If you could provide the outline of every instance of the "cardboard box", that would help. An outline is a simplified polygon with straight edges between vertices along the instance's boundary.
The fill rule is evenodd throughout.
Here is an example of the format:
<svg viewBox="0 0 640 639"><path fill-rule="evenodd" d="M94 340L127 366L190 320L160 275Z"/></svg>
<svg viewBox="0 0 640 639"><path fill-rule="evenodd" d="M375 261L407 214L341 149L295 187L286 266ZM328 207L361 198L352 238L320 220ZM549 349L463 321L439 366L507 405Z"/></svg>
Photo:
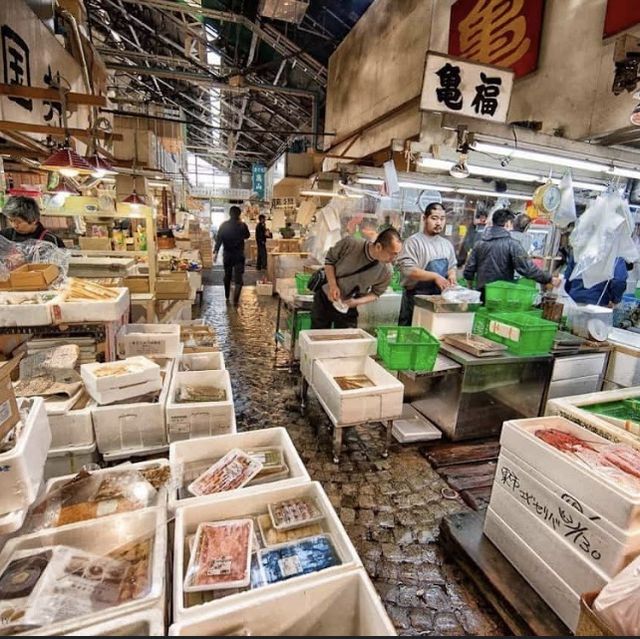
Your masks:
<svg viewBox="0 0 640 639"><path fill-rule="evenodd" d="M19 358L14 358L14 360L0 363L0 439L5 437L8 432L17 424L20 418L12 383L11 380L11 373L15 367Z"/></svg>
<svg viewBox="0 0 640 639"><path fill-rule="evenodd" d="M175 248L182 250L188 251L192 249L192 243L191 239L177 238L175 238Z"/></svg>
<svg viewBox="0 0 640 639"><path fill-rule="evenodd" d="M157 162L157 149L158 147L156 135L150 131L139 131L127 131L123 136L122 140L114 142L114 159L124 161L132 161L135 159L138 165L155 167Z"/></svg>
<svg viewBox="0 0 640 639"><path fill-rule="evenodd" d="M99 251L112 250L111 239L107 237L80 237L79 240L80 248L83 250L94 250Z"/></svg>
<svg viewBox="0 0 640 639"><path fill-rule="evenodd" d="M131 276L124 278L124 286L129 289L130 294L146 293L150 293L150 289L149 278L146 276Z"/></svg>
<svg viewBox="0 0 640 639"><path fill-rule="evenodd" d="M189 299L190 295L190 289L187 272L174 272L157 275L156 284L156 299L161 300L176 300Z"/></svg>
<svg viewBox="0 0 640 639"><path fill-rule="evenodd" d="M53 281L55 281L59 274L59 266L51 264L26 264L15 269L10 272L10 287L14 290L22 290L29 291L46 290Z"/></svg>

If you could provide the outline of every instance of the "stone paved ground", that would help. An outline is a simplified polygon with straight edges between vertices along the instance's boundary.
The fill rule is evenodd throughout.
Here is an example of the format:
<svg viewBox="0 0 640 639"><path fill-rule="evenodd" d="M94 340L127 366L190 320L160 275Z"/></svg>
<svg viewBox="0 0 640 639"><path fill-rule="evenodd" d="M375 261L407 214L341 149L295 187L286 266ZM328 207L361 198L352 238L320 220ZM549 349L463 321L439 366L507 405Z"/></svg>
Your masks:
<svg viewBox="0 0 640 639"><path fill-rule="evenodd" d="M274 368L274 333L276 302L269 298L257 297L253 287L244 288L241 307L237 310L225 304L222 287L209 285L205 290L202 315L216 330L232 380L239 431L275 426L286 426L313 480L320 481L339 515L400 634L449 635L505 635L509 632L457 567L445 559L438 543L438 526L443 515L467 508L460 500L445 500L440 493L446 485L413 446L402 446L394 442L388 460L381 459L382 427L347 429L340 466L332 462L329 422L319 405L311 396L306 415L300 414L296 397L298 377Z"/></svg>

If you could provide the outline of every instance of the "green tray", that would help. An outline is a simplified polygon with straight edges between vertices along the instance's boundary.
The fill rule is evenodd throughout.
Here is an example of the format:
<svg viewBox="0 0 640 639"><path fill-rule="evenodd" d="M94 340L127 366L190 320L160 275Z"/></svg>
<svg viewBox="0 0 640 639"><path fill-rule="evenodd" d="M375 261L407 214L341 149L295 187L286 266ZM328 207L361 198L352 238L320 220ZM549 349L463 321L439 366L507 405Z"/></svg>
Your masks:
<svg viewBox="0 0 640 639"><path fill-rule="evenodd" d="M440 346L440 341L422 327L381 326L377 328L377 352L387 368L393 370L431 371L433 369Z"/></svg>

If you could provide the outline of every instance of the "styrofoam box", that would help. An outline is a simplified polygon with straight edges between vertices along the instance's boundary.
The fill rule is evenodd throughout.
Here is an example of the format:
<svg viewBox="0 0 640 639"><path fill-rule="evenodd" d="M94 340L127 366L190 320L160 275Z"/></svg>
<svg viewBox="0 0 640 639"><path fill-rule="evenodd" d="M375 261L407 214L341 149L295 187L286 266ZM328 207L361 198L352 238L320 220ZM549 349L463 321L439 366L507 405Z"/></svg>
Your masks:
<svg viewBox="0 0 640 639"><path fill-rule="evenodd" d="M102 454L102 458L105 463L117 462L121 462L123 463L133 456L140 457L155 458L160 455L167 455L169 451L169 445L167 445L150 447L141 449L137 449L133 451L129 450L124 450L108 452Z"/></svg>
<svg viewBox="0 0 640 639"><path fill-rule="evenodd" d="M613 524L625 531L638 529L640 525L640 494L632 494L622 489L613 481L592 471L569 455L560 451L545 443L534 434L537 429L557 428L578 437L592 442L606 444L606 440L591 432L564 418L555 416L508 421L504 423L500 441L502 447L535 468L553 482L560 485L578 501L588 503L590 507Z"/></svg>
<svg viewBox="0 0 640 639"><path fill-rule="evenodd" d="M33 403L16 444L11 450L0 454L0 466L3 470L0 474L0 514L9 513L29 506L35 499L43 477L43 469L51 441L51 434L48 418L42 397L30 398ZM19 398L18 403L18 409L23 402Z"/></svg>
<svg viewBox="0 0 640 639"><path fill-rule="evenodd" d="M640 387L635 387L609 391L604 391L554 399L550 399L546 404L546 415L560 415L570 420L608 440L627 444L640 450L640 427L637 432L633 433L633 424L616 418L595 414L583 408L589 405L640 397Z"/></svg>
<svg viewBox="0 0 640 639"><path fill-rule="evenodd" d="M90 445L85 446L55 449L50 449L44 467L44 479L48 480L52 478L70 474L75 474L81 470L87 464L98 462L99 458L95 442Z"/></svg>
<svg viewBox="0 0 640 639"><path fill-rule="evenodd" d="M612 352L611 352L606 374L607 379L623 387L636 386L640 383L640 349L627 346L616 346Z"/></svg>
<svg viewBox="0 0 640 639"><path fill-rule="evenodd" d="M36 549L46 546L64 545L100 555L104 555L127 544L154 535L154 543L151 559L150 590L147 596L88 615L73 618L37 629L27 634L42 635L64 634L71 631L143 610L156 607L164 593L166 577L167 530L166 510L162 508L151 508L106 519L98 519L87 522L82 522L57 529L49 529L9 540L0 554L0 573L5 570L13 553L18 551Z"/></svg>
<svg viewBox="0 0 640 639"><path fill-rule="evenodd" d="M168 357L175 357L179 355L181 343L180 338L180 326L176 324L129 324L121 327L117 337L118 351L118 356L123 357L156 355Z"/></svg>
<svg viewBox="0 0 640 639"><path fill-rule="evenodd" d="M235 417L232 391L228 370L220 371L190 371L176 372L173 376L166 408L167 428L170 442L197 437L210 436L235 432ZM209 386L225 389L226 393L226 400L219 402L176 403L175 398L177 393L182 386L188 384Z"/></svg>
<svg viewBox="0 0 640 639"><path fill-rule="evenodd" d="M309 482L309 475L286 429L281 427L246 432L180 441L171 444L169 457L176 485L169 499L170 510L204 500L216 500L231 494L259 492L266 486L279 487ZM217 460L233 449L238 448L245 451L265 447L282 447L285 462L289 469L289 474L287 478L263 484L241 488L237 490L200 497L178 498L177 484L180 480L184 464L198 461Z"/></svg>
<svg viewBox="0 0 640 639"><path fill-rule="evenodd" d="M513 566L540 596L572 631L576 629L580 612L580 595L572 590L570 586L508 526L506 522L502 519L489 507L486 513L484 533Z"/></svg>
<svg viewBox="0 0 640 639"><path fill-rule="evenodd" d="M261 594L259 589L253 600L230 605L222 611L212 613L199 618L174 624L169 631L169 636L227 636L239 627L246 630L252 636L396 636L396 632L381 601L365 571L359 568L337 575L324 577L319 575L315 580L304 585L293 585L285 591Z"/></svg>
<svg viewBox="0 0 640 639"><path fill-rule="evenodd" d="M45 402L45 407L47 411L52 436L51 447L53 449L92 445L95 441L92 416L92 409L96 406L95 401L91 400L81 409L59 413L55 413L49 408L49 404Z"/></svg>
<svg viewBox="0 0 640 639"><path fill-rule="evenodd" d="M338 424L349 424L390 419L402 415L404 385L370 357L343 357L331 359L314 359L313 385L316 392L322 399L327 408ZM334 378L340 376L362 375L365 374L376 386L346 391L340 389Z"/></svg>
<svg viewBox="0 0 640 639"><path fill-rule="evenodd" d="M300 364L302 374L309 382L313 382L313 360L320 358L345 357L361 357L375 355L377 350L377 339L362 329L344 329L322 330L302 330L299 335L300 355ZM332 339L324 340L311 340L312 336L317 337L325 336L332 337L339 335L349 336L358 335L357 339L350 339L339 340Z"/></svg>
<svg viewBox="0 0 640 639"><path fill-rule="evenodd" d="M25 508L4 514L0 516L0 535L7 535L20 529L24 522L30 507L25 507ZM5 542L1 542L0 546L4 543Z"/></svg>
<svg viewBox="0 0 640 639"><path fill-rule="evenodd" d="M447 334L462 333L472 333L475 312L437 313L425 308L415 306L412 321L412 326L423 327L436 337L440 337Z"/></svg>
<svg viewBox="0 0 640 639"><path fill-rule="evenodd" d="M16 302L27 299L40 298L43 294L48 296L52 294L45 292L2 292L0 295L0 327L10 327L27 326L48 325L52 323L53 319L53 305L61 300L59 296L55 296L50 300L45 302L34 304L17 304ZM7 302L15 302L10 304Z"/></svg>
<svg viewBox="0 0 640 639"><path fill-rule="evenodd" d="M603 518L586 503L580 502L567 493L563 486L554 483L525 462L503 449L498 460L495 481L551 530L557 538L577 549L585 560L598 568L609 577L613 577L640 553L640 529L630 533L624 532Z"/></svg>
<svg viewBox="0 0 640 639"><path fill-rule="evenodd" d="M111 620L98 624L88 626L69 633L65 636L166 636L165 629L164 615L161 608L154 608L127 615L120 616Z"/></svg>
<svg viewBox="0 0 640 639"><path fill-rule="evenodd" d="M598 591L609 581L609 577L586 559L582 550L571 543L564 543L554 531L517 500L499 484L494 484L491 496L490 507L520 538L526 544L551 567L570 588L576 592L585 592Z"/></svg>
<svg viewBox="0 0 640 639"><path fill-rule="evenodd" d="M260 296L273 296L273 283L266 283L256 282L256 294Z"/></svg>
<svg viewBox="0 0 640 639"><path fill-rule="evenodd" d="M261 594L281 592L286 591L294 584L306 585L313 582L318 575L329 575L341 573L362 565L357 553L343 527L328 498L317 481L283 488L271 488L265 485L262 491L251 493L230 494L218 500L198 502L177 509L175 517L174 547L173 594L174 601L173 610L174 620L193 619L204 613L220 612L230 605L255 602L257 591ZM249 590L197 605L185 607L183 585L187 563L185 559L185 539L196 532L199 523L237 519L267 512L268 504L299 497L310 497L316 500L325 518L322 523L323 527L331 536L336 551L342 561L341 565L328 568L313 574L295 577L283 582L268 585L256 590ZM283 611L285 618L291 611Z"/></svg>
<svg viewBox="0 0 640 639"><path fill-rule="evenodd" d="M166 406L172 379L172 373L174 366L174 360L168 360L162 388L157 402L142 402L122 403L103 406L95 406L92 411L97 447L101 454L127 451L134 456L138 450L153 447L165 446L168 442L166 428Z"/></svg>
<svg viewBox="0 0 640 639"><path fill-rule="evenodd" d="M58 322L76 322L95 321L100 322L117 321L126 313L128 313L130 301L128 288L115 288L119 293L117 298L99 301L95 301L88 300L80 302L70 302L62 301L54 304L54 316Z"/></svg>
<svg viewBox="0 0 640 639"><path fill-rule="evenodd" d="M196 371L219 370L225 370L225 366L224 357L222 352L206 352L204 353L187 353L178 359L179 365L178 371Z"/></svg>

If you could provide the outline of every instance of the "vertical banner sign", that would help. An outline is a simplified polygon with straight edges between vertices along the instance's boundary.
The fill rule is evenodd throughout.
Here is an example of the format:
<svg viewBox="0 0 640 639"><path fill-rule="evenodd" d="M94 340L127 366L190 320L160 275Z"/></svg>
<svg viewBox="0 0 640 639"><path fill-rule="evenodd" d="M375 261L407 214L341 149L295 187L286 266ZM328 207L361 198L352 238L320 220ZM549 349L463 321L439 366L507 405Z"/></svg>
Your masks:
<svg viewBox="0 0 640 639"><path fill-rule="evenodd" d="M506 122L513 83L514 71L502 69L451 58L441 54L429 52L427 58L421 103L421 110L450 113L497 122Z"/></svg>
<svg viewBox="0 0 640 639"><path fill-rule="evenodd" d="M451 8L449 46L448 51L450 55L476 62L514 70L516 79L537 70L544 11L544 0L457 0Z"/></svg>
<svg viewBox="0 0 640 639"><path fill-rule="evenodd" d="M252 164L252 191L257 195L259 200L264 201L266 196L265 187L265 182L266 166L259 164Z"/></svg>

